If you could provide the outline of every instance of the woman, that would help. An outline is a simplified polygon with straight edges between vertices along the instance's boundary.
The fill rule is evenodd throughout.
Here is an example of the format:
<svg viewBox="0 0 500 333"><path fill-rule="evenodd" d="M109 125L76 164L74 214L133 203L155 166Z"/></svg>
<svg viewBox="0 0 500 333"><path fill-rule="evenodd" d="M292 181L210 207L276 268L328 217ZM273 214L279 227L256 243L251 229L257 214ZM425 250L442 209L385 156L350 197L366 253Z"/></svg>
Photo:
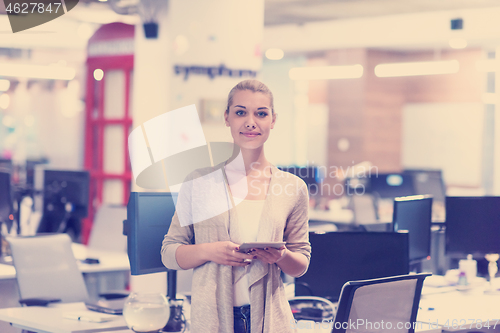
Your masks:
<svg viewBox="0 0 500 333"><path fill-rule="evenodd" d="M276 122L271 91L262 83L256 80L245 80L236 85L229 93L224 123L230 128L234 143L240 149L238 164L236 159L192 175L189 180L198 179L208 172L215 174L219 167L223 176L223 188L231 203L226 211L202 221L179 222L180 218L186 220L194 219L193 210L201 205L192 203L206 188L216 188L214 184L196 187L185 181L178 197L191 204L179 211L179 203L168 233L163 240L162 259L165 266L171 269L193 269L191 324L192 332L253 332L277 333L293 331L293 319L280 275L281 271L296 278L306 272L309 262L311 249L308 237L308 194L306 184L299 178L289 173L283 172L267 161L264 152L264 144ZM250 253L238 253L241 242L286 242L281 248L252 249ZM217 200L207 206L212 207L222 200ZM211 194L205 198L215 197Z"/></svg>

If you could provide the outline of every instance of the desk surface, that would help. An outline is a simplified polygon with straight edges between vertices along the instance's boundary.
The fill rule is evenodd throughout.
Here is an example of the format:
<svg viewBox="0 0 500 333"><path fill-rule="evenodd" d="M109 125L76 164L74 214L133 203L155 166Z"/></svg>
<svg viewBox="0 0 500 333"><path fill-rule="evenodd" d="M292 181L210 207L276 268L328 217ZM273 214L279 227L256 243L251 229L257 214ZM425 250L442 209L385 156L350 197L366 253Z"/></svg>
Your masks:
<svg viewBox="0 0 500 333"><path fill-rule="evenodd" d="M420 302L420 308L416 321L421 322L438 324L446 330L450 330L462 328L462 329L477 328L482 325L488 320L492 327L496 325L496 331L500 331L500 292L493 294L484 293L489 287L489 281L468 290L458 290L454 287L443 287L439 288L429 287L424 287ZM497 290L500 286L500 279L496 278L494 282L494 286Z"/></svg>
<svg viewBox="0 0 500 333"><path fill-rule="evenodd" d="M78 262L80 270L84 273L109 272L114 271L130 271L130 265L127 253L123 252L115 251L100 250L89 248L81 244L73 243L72 247L76 260L82 260L88 258L95 258L99 259L99 264L86 264Z"/></svg>
<svg viewBox="0 0 500 333"><path fill-rule="evenodd" d="M20 308L0 309L0 320L11 322L13 326L38 332L67 333L89 333L93 332L134 333L127 327L123 316L116 316L113 321L102 323L91 323L78 321L64 318L64 313L77 311L82 313L86 311L83 303L69 303L47 308L41 307L28 307ZM297 328L297 333L330 333L332 328L327 325L320 325L301 321ZM423 333L440 333L441 329L428 329L424 327L417 327L416 332ZM190 332L186 329L186 333Z"/></svg>
<svg viewBox="0 0 500 333"><path fill-rule="evenodd" d="M7 279L15 279L16 277L16 273L15 268L11 265L4 264L0 264L0 280Z"/></svg>
<svg viewBox="0 0 500 333"><path fill-rule="evenodd" d="M123 316L118 316L108 315L111 320L103 323L94 323L64 318L65 313L76 312L86 314L95 315L96 313L86 309L84 303L67 303L55 305L48 307L24 307L0 309L0 320L12 323L13 326L32 331L40 332L63 333L70 333L103 332L120 330L127 330L128 328Z"/></svg>
<svg viewBox="0 0 500 333"><path fill-rule="evenodd" d="M309 209L309 220L312 221L328 222L332 222L340 224L353 224L353 215L352 211L348 210L323 210Z"/></svg>

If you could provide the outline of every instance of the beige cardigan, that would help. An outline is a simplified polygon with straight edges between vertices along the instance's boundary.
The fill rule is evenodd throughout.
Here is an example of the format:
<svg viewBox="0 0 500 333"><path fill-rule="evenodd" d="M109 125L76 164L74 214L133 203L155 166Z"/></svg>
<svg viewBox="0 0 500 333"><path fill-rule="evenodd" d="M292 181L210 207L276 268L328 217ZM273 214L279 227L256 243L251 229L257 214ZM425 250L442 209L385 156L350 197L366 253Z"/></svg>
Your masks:
<svg viewBox="0 0 500 333"><path fill-rule="evenodd" d="M257 241L285 241L288 250L301 253L309 259L311 250L308 235L308 193L306 184L296 176L272 166L272 175L260 222ZM233 332L233 270L231 266L221 265L210 261L195 268L193 274L191 308L191 332L196 333L215 332L226 333ZM248 268L251 306L251 333L261 332L268 333L293 332L293 318L280 275L281 269L275 264L265 264L256 259ZM233 209L201 222L182 227L176 212L169 230L163 241L161 253L164 265L170 269L182 269L177 263L175 255L177 248L183 244L196 244L231 240L227 228L229 218L237 219L236 209ZM218 167L214 167L191 176L193 179ZM182 188L179 195L193 195L192 191Z"/></svg>

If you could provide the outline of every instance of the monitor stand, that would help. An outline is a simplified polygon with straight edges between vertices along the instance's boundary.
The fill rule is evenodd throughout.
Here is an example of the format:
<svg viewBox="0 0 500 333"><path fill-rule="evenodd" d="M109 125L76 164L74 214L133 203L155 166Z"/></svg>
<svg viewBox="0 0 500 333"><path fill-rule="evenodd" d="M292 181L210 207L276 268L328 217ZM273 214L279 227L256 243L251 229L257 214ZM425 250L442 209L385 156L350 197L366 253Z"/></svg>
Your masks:
<svg viewBox="0 0 500 333"><path fill-rule="evenodd" d="M183 299L176 299L177 270L167 270L167 297L169 301L170 307L170 315L169 319L167 323L161 331L162 332L181 332L186 325L186 321L183 312Z"/></svg>
<svg viewBox="0 0 500 333"><path fill-rule="evenodd" d="M422 260L414 260L409 262L409 272L421 273L422 271Z"/></svg>

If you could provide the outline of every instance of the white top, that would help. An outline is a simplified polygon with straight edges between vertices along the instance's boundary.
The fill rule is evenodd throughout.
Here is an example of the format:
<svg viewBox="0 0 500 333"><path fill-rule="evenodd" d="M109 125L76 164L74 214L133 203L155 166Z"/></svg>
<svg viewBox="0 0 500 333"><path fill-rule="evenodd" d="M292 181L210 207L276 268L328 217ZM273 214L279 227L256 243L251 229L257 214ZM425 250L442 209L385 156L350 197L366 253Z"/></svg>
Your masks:
<svg viewBox="0 0 500 333"><path fill-rule="evenodd" d="M257 239L259 223L265 200L244 200L236 206L238 216L240 236L243 242L255 242ZM233 285L234 298L233 299L233 306L240 306L250 304L249 290L248 279L248 275L245 275Z"/></svg>

